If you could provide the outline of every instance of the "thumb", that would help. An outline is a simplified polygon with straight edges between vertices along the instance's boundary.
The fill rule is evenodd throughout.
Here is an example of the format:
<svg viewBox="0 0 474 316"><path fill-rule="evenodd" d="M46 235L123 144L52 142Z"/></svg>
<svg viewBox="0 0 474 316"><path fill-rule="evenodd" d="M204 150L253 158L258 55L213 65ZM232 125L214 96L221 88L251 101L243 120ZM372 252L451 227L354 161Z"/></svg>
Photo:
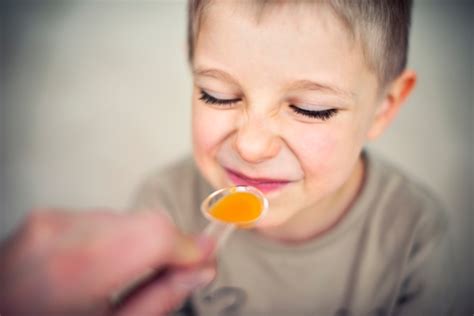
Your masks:
<svg viewBox="0 0 474 316"><path fill-rule="evenodd" d="M167 265L172 266L180 266L182 267L192 265L208 260L212 256L214 249L215 251L216 244L214 240L208 236L204 235L195 236L191 237L180 234L178 234L172 249L170 257L167 262Z"/></svg>
<svg viewBox="0 0 474 316"><path fill-rule="evenodd" d="M207 266L198 270L194 269L182 269L170 270L167 275L154 282L129 299L126 304L122 306L114 315L119 316L148 315L167 315L181 306L185 300L193 291L210 283L215 276L215 269Z"/></svg>

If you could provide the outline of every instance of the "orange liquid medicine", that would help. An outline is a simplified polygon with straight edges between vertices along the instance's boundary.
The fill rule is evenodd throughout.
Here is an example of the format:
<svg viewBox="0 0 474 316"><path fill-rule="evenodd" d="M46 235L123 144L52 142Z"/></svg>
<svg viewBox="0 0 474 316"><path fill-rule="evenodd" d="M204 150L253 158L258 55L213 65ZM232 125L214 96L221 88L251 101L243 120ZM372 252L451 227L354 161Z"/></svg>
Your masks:
<svg viewBox="0 0 474 316"><path fill-rule="evenodd" d="M259 218L263 210L263 205L260 199L252 193L244 192L234 192L222 198L210 208L209 213L213 218L226 223L235 224L239 226L246 226L246 224L251 224Z"/></svg>

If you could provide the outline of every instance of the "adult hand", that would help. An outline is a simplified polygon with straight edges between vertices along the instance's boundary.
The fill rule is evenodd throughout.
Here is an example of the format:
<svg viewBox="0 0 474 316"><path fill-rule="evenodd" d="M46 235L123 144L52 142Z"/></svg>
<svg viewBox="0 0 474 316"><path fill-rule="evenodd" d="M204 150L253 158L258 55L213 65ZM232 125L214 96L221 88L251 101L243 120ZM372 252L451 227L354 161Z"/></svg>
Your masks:
<svg viewBox="0 0 474 316"><path fill-rule="evenodd" d="M181 234L172 224L165 215L157 212L141 212L122 214L104 211L96 211L75 213L51 210L32 213L14 234L0 247L0 312L1 316L23 315L163 315L178 307L194 289L211 281L214 276L214 269L207 264L214 247L213 241L203 237L197 238ZM149 271L164 268L169 272L165 276L149 283L132 296L118 309L112 310L109 303L112 295Z"/></svg>

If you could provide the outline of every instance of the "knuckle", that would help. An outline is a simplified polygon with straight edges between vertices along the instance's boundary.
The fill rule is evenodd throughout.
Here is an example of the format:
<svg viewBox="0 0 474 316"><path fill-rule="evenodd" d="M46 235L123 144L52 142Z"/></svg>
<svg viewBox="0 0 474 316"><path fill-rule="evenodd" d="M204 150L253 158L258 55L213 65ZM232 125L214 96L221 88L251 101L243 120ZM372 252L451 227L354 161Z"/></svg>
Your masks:
<svg viewBox="0 0 474 316"><path fill-rule="evenodd" d="M26 217L22 226L21 233L27 241L35 243L39 243L47 239L52 235L53 231L53 215L51 211L47 210L38 209L36 210L32 210Z"/></svg>

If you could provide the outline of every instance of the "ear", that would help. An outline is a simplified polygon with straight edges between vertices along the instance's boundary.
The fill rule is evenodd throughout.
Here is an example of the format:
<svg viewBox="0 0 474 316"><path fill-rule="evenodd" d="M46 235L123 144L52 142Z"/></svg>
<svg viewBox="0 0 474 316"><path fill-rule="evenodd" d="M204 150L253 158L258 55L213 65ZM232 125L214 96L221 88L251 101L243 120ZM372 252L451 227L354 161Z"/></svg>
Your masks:
<svg viewBox="0 0 474 316"><path fill-rule="evenodd" d="M371 126L367 133L367 137L369 140L373 140L379 137L391 123L406 100L412 91L416 83L417 77L415 72L411 70L405 70L402 74L397 77L388 87L387 91L385 91L383 98L376 112Z"/></svg>

